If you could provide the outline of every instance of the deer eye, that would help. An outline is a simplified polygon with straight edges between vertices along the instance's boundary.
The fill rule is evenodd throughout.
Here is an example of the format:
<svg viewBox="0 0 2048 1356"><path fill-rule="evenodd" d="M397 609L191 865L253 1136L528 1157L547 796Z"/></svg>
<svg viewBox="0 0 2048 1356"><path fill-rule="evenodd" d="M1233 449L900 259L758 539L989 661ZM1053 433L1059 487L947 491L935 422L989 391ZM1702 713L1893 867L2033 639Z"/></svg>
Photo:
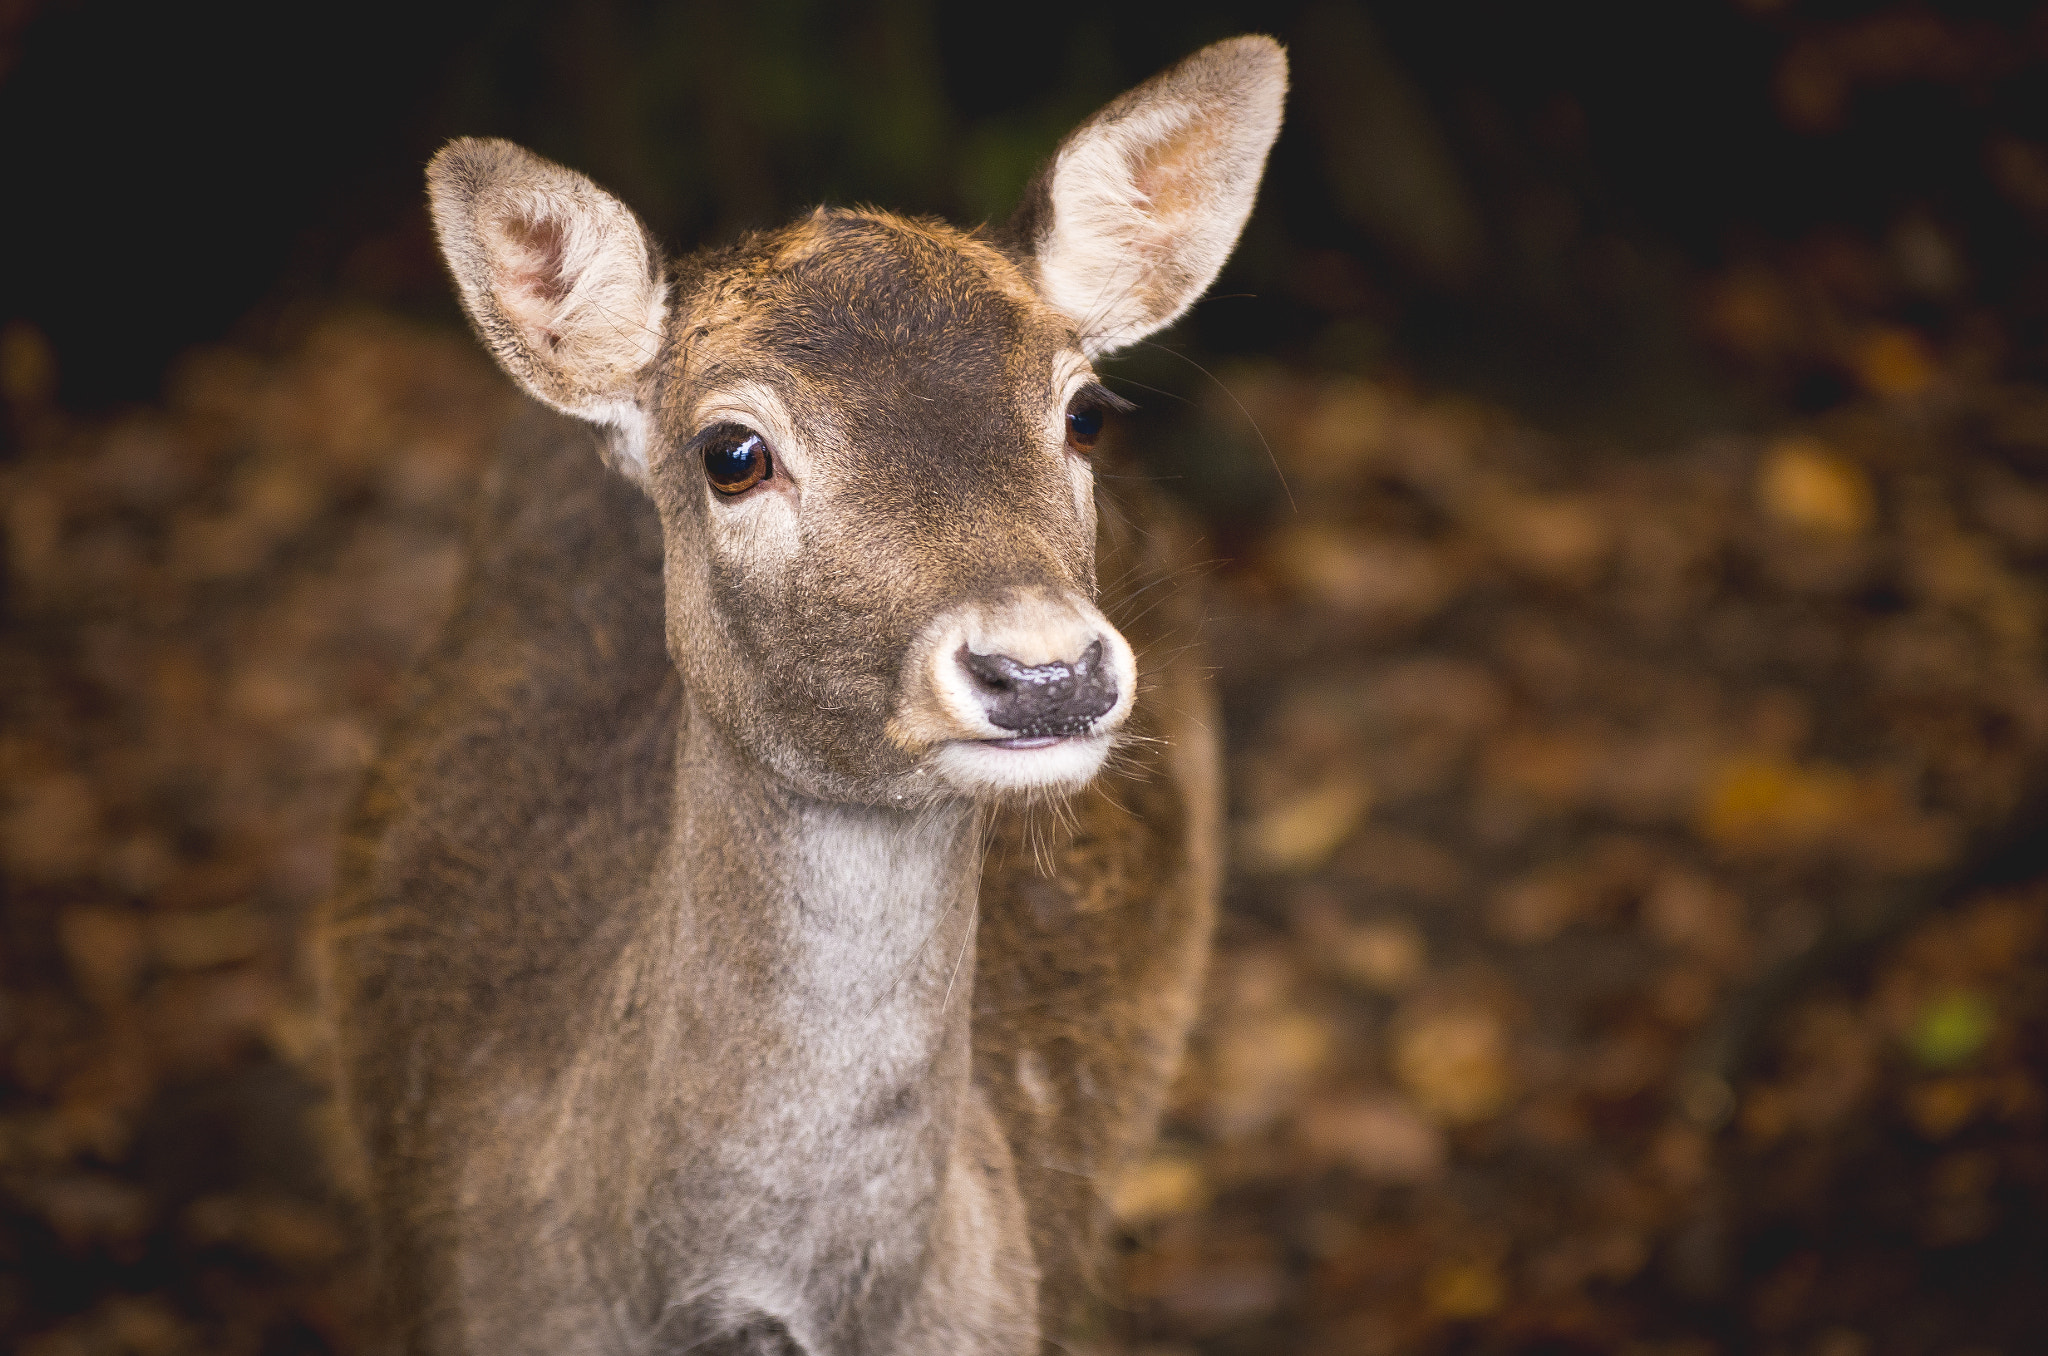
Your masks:
<svg viewBox="0 0 2048 1356"><path fill-rule="evenodd" d="M773 475L772 457L765 440L757 433L739 426L722 426L709 431L703 444L703 456L707 478L715 490L726 496L740 495Z"/></svg>
<svg viewBox="0 0 2048 1356"><path fill-rule="evenodd" d="M1066 444L1068 451L1085 454L1094 448L1104 429L1107 415L1112 412L1127 412L1136 407L1097 384L1089 383L1076 392L1069 403L1066 415Z"/></svg>
<svg viewBox="0 0 2048 1356"><path fill-rule="evenodd" d="M1105 422L1104 413L1100 408L1089 406L1069 409L1067 416L1067 444L1076 451L1085 451L1092 448L1098 440Z"/></svg>

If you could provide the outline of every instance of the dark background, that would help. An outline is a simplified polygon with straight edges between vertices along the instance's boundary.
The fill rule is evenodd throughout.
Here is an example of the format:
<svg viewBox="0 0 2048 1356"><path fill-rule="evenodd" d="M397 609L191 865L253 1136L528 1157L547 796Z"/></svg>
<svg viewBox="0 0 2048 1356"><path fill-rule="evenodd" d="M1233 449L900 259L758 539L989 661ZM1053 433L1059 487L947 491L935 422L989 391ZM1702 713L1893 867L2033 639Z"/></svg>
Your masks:
<svg viewBox="0 0 2048 1356"><path fill-rule="evenodd" d="M348 294L450 317L423 229L419 167L452 134L503 134L583 169L624 197L677 249L778 220L816 200L868 200L970 220L999 217L1067 125L1204 40L1263 29L1295 44L1296 91L1258 219L1220 291L1185 336L1209 351L1270 353L1343 367L1396 360L1555 408L1617 398L1684 416L1727 396L1682 373L1687 279L1836 230L1880 245L1904 221L1926 221L1949 236L1969 275L1918 299L1928 324L1974 302L2010 316L2009 358L2035 364L2043 289L2038 227L2048 209L2048 96L2037 13L2024 3L1880 5L1850 0L1592 3L1042 5L998 17L975 6L643 3L368 4L312 13L262 6L15 0L0 17L0 183L7 185L0 315L31 319L56 347L64 403L86 409L151 398L171 355L298 295ZM1837 397L1824 374L1797 372L1786 395L1810 407Z"/></svg>
<svg viewBox="0 0 2048 1356"><path fill-rule="evenodd" d="M969 6L638 3L365 3L343 8L0 0L0 1345L40 1356L349 1352L364 1291L355 1221L329 1190L306 1127L320 1099L303 934L332 881L336 834L407 671L457 587L465 511L515 399L462 331L422 211L421 167L448 136L507 135L594 176L681 252L829 200L994 220L1075 121L1207 40L1262 29L1289 43L1295 85L1258 211L1213 294L1171 331L1105 368L1143 408L1112 435L1204 528L1212 653L1226 710L1233 868L1205 1014L1153 1160L1105 1190L1123 1222L1099 1352L1381 1356L2024 1356L2048 1323L2048 369L2048 7L1815 0Z"/></svg>

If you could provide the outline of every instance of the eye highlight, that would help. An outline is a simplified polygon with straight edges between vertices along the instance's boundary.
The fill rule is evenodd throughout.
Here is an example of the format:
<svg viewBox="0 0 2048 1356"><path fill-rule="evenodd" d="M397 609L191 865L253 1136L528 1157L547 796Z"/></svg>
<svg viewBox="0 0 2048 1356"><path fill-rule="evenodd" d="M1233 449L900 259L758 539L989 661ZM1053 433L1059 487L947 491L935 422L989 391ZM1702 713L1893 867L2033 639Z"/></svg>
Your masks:
<svg viewBox="0 0 2048 1356"><path fill-rule="evenodd" d="M1078 390L1070 401L1065 418L1067 449L1072 452L1085 455L1095 447L1103 431L1109 414L1128 412L1136 407L1095 383L1089 383Z"/></svg>
<svg viewBox="0 0 2048 1356"><path fill-rule="evenodd" d="M1085 407L1070 410L1067 415L1067 439L1069 444L1081 449L1091 448L1099 438L1106 418L1100 408Z"/></svg>
<svg viewBox="0 0 2048 1356"><path fill-rule="evenodd" d="M713 489L727 497L740 495L773 476L773 460L766 441L760 434L743 426L729 424L717 426L707 431L696 440L701 447L706 476Z"/></svg>

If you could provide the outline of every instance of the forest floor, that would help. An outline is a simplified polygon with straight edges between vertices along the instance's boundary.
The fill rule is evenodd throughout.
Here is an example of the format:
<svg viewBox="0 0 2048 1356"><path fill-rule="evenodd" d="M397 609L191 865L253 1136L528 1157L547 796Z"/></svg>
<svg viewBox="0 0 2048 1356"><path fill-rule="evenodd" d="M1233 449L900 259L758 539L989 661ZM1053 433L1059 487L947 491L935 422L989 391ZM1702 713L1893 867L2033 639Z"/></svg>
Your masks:
<svg viewBox="0 0 2048 1356"><path fill-rule="evenodd" d="M2048 395L1876 335L1860 394L1811 419L1626 452L1543 434L1504 411L1386 381L1247 366L1220 374L1270 444L1298 507L1218 530L1210 645L1226 698L1234 864L1207 1005L1157 1153L1112 1192L1123 1228L1113 1346L1166 1353L1627 1353L1631 1356L2023 1356L2048 1323L2048 853L2032 841L2048 769ZM302 953L309 913L331 885L336 834L403 672L443 616L459 573L464 508L514 398L465 337L353 311L312 322L276 353L221 347L190 354L157 407L90 421L51 410L33 344L15 342L3 366L21 455L3 467L6 660L0 681L0 1344L33 1355L346 1352L361 1293L352 1228L324 1191L303 1127L318 1091L300 1070L317 1041Z"/></svg>

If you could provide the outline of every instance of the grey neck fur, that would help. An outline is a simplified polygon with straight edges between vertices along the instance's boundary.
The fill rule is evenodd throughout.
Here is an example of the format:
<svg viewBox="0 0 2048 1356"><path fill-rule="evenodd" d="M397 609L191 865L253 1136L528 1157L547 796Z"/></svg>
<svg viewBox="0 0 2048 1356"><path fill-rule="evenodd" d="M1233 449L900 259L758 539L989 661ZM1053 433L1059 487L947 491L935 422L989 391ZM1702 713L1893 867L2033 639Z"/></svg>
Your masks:
<svg viewBox="0 0 2048 1356"><path fill-rule="evenodd" d="M591 1032L570 1074L564 1109L575 1120L584 1075L616 1089L622 1039L638 1046L639 1095L614 1104L603 1140L625 1151L632 1190L589 1179L591 1205L608 1198L637 1217L617 1220L651 1253L675 1248L716 1263L695 1294L649 1295L651 1321L723 1327L757 1313L777 1316L801 1342L827 1350L858 1298L868 1319L910 1301L919 1284L968 1089L975 908L981 866L977 817L969 806L913 812L820 802L797 794L734 749L707 719L687 717L678 745L674 824L644 908L608 982L620 1030Z"/></svg>

